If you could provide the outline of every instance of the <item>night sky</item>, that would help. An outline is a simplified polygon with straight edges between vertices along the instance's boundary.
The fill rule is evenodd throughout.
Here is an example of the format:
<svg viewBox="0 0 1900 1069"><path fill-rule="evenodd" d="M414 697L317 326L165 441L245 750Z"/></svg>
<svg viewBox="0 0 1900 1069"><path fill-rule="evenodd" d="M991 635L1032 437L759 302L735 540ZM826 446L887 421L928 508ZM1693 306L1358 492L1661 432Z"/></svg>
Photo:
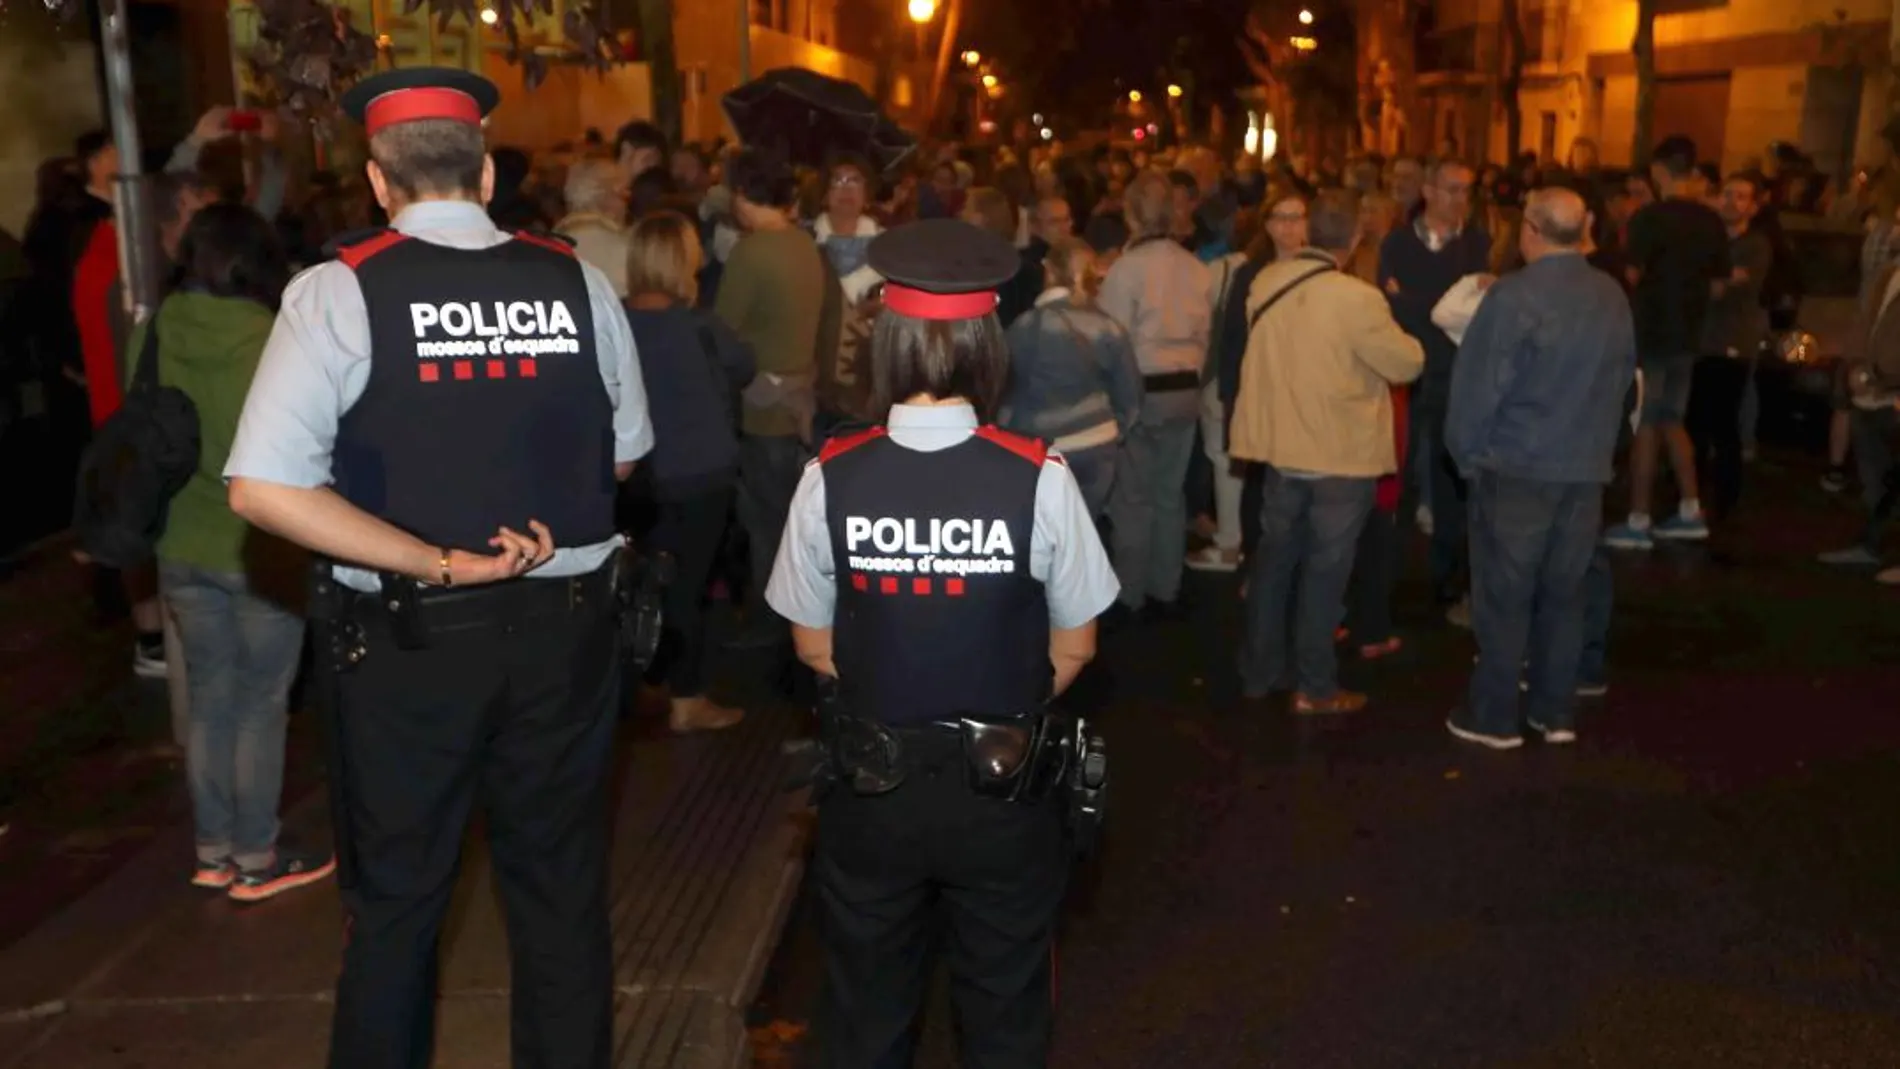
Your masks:
<svg viewBox="0 0 1900 1069"><path fill-rule="evenodd" d="M1191 86L1207 101L1229 99L1232 90L1252 81L1236 44L1250 4L1247 0L965 0L959 44L995 58L1007 85L1025 88L1030 107L1078 122L1090 122L1130 88L1156 94L1172 81Z"/></svg>

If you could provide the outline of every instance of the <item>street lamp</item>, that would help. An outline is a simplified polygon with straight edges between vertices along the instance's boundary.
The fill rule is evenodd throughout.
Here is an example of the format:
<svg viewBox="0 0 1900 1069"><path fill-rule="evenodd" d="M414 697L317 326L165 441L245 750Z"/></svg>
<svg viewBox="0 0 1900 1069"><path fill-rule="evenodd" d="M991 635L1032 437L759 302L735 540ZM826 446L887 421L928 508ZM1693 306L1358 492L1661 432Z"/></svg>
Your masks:
<svg viewBox="0 0 1900 1069"><path fill-rule="evenodd" d="M1289 45L1297 51L1309 52L1317 49L1318 43L1316 39L1308 36L1294 36L1289 39Z"/></svg>
<svg viewBox="0 0 1900 1069"><path fill-rule="evenodd" d="M992 74L984 74L981 79L982 84L986 89L993 88L998 84L998 80L996 76Z"/></svg>
<svg viewBox="0 0 1900 1069"><path fill-rule="evenodd" d="M1128 93L1128 102L1137 104L1141 102L1143 98L1140 90L1130 90Z"/></svg>
<svg viewBox="0 0 1900 1069"><path fill-rule="evenodd" d="M499 13L493 8L483 8L480 12L480 19L485 25L494 26L499 22Z"/></svg>
<svg viewBox="0 0 1900 1069"><path fill-rule="evenodd" d="M963 53L961 57L966 66L974 68L980 64L982 58L980 52L973 50L968 50Z"/></svg>
<svg viewBox="0 0 1900 1069"><path fill-rule="evenodd" d="M1166 89L1167 95L1171 98L1177 99L1181 98L1184 94L1182 87L1177 84L1169 84Z"/></svg>
<svg viewBox="0 0 1900 1069"><path fill-rule="evenodd" d="M1302 9L1298 14L1298 21L1305 26L1310 26L1314 23L1315 19L1313 12L1309 9Z"/></svg>
<svg viewBox="0 0 1900 1069"><path fill-rule="evenodd" d="M919 25L929 23L934 17L937 5L935 0L908 0L908 13L911 20Z"/></svg>

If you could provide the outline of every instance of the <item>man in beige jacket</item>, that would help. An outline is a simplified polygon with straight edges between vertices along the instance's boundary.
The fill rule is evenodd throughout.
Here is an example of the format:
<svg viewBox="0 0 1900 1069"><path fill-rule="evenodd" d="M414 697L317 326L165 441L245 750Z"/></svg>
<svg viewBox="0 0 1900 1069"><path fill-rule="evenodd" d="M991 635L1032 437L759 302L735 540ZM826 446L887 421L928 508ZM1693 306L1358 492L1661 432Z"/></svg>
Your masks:
<svg viewBox="0 0 1900 1069"><path fill-rule="evenodd" d="M1360 237L1358 217L1348 201L1327 195L1313 205L1308 222L1312 247L1262 270L1248 294L1249 334L1230 431L1230 455L1265 466L1259 542L1251 561L1240 671L1245 695L1256 698L1293 684L1295 714L1347 713L1364 707L1366 695L1339 690L1334 645L1358 536L1374 501L1375 481L1397 469L1390 387L1414 380L1424 368L1421 345L1399 328L1379 290L1337 267L1350 259Z"/></svg>

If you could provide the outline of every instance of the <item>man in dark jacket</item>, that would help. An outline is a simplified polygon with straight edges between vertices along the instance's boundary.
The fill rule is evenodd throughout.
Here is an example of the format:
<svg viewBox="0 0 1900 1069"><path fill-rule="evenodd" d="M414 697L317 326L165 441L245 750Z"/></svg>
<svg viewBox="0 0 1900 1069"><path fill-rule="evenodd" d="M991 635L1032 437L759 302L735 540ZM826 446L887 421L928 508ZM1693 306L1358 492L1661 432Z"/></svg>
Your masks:
<svg viewBox="0 0 1900 1069"><path fill-rule="evenodd" d="M1492 240L1482 227L1468 223L1474 171L1456 159L1442 159L1426 172L1422 210L1410 225L1397 226L1381 244L1378 280L1401 327L1420 342L1425 352L1425 371L1413 389L1413 445L1406 455L1422 457L1418 498L1430 513L1432 525L1431 576L1434 590L1441 603L1457 602L1461 594L1466 551L1464 506L1465 486L1443 450L1444 424L1457 345L1431 319L1432 311L1450 288L1463 276L1487 272Z"/></svg>

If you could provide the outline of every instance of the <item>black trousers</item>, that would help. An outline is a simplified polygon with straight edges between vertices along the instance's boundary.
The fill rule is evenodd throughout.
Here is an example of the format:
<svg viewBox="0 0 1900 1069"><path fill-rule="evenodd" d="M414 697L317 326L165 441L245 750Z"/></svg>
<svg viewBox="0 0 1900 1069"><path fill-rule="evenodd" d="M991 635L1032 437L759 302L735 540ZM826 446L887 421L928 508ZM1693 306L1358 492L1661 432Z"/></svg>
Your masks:
<svg viewBox="0 0 1900 1069"><path fill-rule="evenodd" d="M1347 625L1352 645L1361 647L1378 644L1393 637L1394 630L1391 607L1393 592L1400 564L1399 517L1397 511L1387 511L1375 506L1369 513L1359 535L1348 595Z"/></svg>
<svg viewBox="0 0 1900 1069"><path fill-rule="evenodd" d="M773 616L763 596L789 515L790 505L810 453L796 437L743 435L740 445L740 475L736 508L747 537L750 572L746 602L748 613L755 614L750 626L756 627Z"/></svg>
<svg viewBox="0 0 1900 1069"><path fill-rule="evenodd" d="M648 539L653 550L674 557L675 575L665 594L661 649L648 676L650 681L664 680L674 698L696 697L704 692L707 644L705 608L707 586L722 545L722 539L732 508L734 492L728 488L684 499L658 501L657 520Z"/></svg>
<svg viewBox="0 0 1900 1069"><path fill-rule="evenodd" d="M367 655L336 680L332 775L347 940L333 1023L330 1069L423 1069L431 1063L439 941L471 812L481 803L512 954L512 1065L519 1069L605 1069L611 1058L612 957L607 904L608 782L621 682L613 618L605 596L573 608L529 587L562 580L526 578L484 594L485 626L433 629L427 650L399 650L385 619L371 612L364 620Z"/></svg>
<svg viewBox="0 0 1900 1069"><path fill-rule="evenodd" d="M979 797L966 786L960 740L946 733L949 744L889 795L861 796L839 786L820 804L813 871L823 922L827 982L818 1024L819 1064L827 1069L899 1069L910 1064L916 1020L927 990L934 946L940 931L951 977L963 1065L969 1069L1040 1069L1048 1063L1054 1006L1054 934L1071 864L1056 800L1030 806Z"/></svg>
<svg viewBox="0 0 1900 1069"><path fill-rule="evenodd" d="M1742 492L1744 462L1740 426L1741 411L1747 388L1750 365L1746 360L1721 355L1701 357L1695 364L1684 426L1692 441L1703 501L1715 516L1726 517L1734 511Z"/></svg>

